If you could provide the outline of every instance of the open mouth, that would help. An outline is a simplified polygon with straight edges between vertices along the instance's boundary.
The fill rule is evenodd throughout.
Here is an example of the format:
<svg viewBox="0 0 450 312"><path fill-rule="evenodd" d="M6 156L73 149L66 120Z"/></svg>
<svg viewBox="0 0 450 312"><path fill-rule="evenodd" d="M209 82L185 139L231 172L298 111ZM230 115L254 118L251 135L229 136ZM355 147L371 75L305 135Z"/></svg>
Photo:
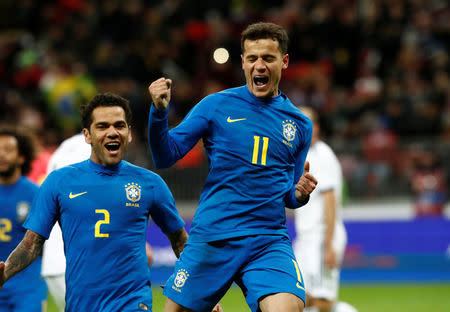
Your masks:
<svg viewBox="0 0 450 312"><path fill-rule="evenodd" d="M120 143L116 142L109 142L111 143L107 143L104 145L107 150L111 152L114 152L119 150L120 148Z"/></svg>
<svg viewBox="0 0 450 312"><path fill-rule="evenodd" d="M269 79L267 76L254 76L253 79L254 84L258 87L260 87L264 86L268 83Z"/></svg>

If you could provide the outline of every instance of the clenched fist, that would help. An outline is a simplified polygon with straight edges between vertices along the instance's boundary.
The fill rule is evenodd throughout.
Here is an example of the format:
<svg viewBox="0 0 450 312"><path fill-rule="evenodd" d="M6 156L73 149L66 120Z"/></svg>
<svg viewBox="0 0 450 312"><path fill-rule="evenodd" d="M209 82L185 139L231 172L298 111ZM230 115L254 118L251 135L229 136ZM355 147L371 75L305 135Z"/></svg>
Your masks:
<svg viewBox="0 0 450 312"><path fill-rule="evenodd" d="M170 101L171 93L171 87L172 81L171 79L167 79L163 77L151 83L148 89L153 102L156 108L162 110L167 109L168 105Z"/></svg>

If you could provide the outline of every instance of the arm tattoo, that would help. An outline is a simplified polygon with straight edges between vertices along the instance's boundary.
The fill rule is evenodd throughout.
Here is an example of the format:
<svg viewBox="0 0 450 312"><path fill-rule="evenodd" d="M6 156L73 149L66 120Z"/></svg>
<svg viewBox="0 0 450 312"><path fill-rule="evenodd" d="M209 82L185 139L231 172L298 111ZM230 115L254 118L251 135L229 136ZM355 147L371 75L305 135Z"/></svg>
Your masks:
<svg viewBox="0 0 450 312"><path fill-rule="evenodd" d="M23 239L11 253L7 259L5 263L5 277L7 281L9 279L24 269L32 263L42 251L45 240L45 238L38 234L28 229Z"/></svg>
<svg viewBox="0 0 450 312"><path fill-rule="evenodd" d="M183 251L185 242L187 241L188 235L186 231L183 226L183 228L167 235L171 243L172 247L173 250L177 258L179 258L182 251Z"/></svg>

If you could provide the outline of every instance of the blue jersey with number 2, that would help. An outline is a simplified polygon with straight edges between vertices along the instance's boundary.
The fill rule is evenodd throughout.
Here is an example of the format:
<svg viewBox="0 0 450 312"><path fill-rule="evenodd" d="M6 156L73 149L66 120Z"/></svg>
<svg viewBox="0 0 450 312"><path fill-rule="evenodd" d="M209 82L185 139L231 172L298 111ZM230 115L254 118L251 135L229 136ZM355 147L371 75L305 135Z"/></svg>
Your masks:
<svg viewBox="0 0 450 312"><path fill-rule="evenodd" d="M47 238L55 222L59 222L62 230L67 265L66 274L67 291L66 296L66 311L140 311L151 310L152 303L149 272L145 250L145 233L149 215L164 233L171 233L185 226L174 205L174 200L167 186L159 176L145 169L133 165L123 160L118 165L105 167L89 160L60 169L51 173L42 185L26 222L25 227Z"/></svg>

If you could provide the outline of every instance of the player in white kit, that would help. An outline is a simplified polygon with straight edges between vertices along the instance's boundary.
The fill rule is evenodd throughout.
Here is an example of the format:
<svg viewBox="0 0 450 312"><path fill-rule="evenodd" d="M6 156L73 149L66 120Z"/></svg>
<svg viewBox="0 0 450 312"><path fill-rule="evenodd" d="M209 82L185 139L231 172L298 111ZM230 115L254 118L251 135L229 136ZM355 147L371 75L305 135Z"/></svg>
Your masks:
<svg viewBox="0 0 450 312"><path fill-rule="evenodd" d="M313 132L311 146L306 159L310 164L310 171L316 178L318 182L316 189L310 196L309 202L303 208L295 210L295 226L297 235L294 244L295 254L302 270L306 292L306 308L303 312L356 312L355 308L346 303L337 301L338 294L340 269L347 242L347 236L341 215L343 178L340 164L338 159L330 147L319 138L320 128L316 112L306 107L300 110L313 121Z"/></svg>

